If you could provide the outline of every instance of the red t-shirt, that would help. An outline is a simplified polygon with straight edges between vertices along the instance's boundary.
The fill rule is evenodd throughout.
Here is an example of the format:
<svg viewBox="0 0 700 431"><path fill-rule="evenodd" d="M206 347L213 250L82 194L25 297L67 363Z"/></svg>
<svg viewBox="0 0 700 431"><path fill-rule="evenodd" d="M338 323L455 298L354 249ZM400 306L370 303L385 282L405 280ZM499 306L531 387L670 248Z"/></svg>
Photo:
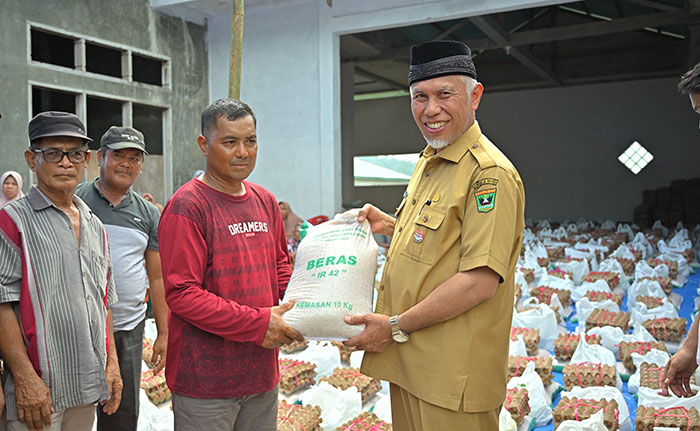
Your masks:
<svg viewBox="0 0 700 431"><path fill-rule="evenodd" d="M284 229L277 201L269 191L258 185L245 181L246 194L235 197L218 191L194 178L179 189L166 206L161 217L158 232L166 299L170 310L168 323L169 329L166 377L168 386L174 393L195 398L229 398L265 392L274 388L279 380L277 349L266 349L261 346L270 318L270 307L278 304L287 286L291 273Z"/></svg>

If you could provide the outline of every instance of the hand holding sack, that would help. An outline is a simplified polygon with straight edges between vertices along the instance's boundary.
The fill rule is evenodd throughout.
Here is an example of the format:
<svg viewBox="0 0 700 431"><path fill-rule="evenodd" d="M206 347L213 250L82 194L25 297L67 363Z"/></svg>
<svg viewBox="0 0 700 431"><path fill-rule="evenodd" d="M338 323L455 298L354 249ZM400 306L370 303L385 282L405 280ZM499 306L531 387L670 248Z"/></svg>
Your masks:
<svg viewBox="0 0 700 431"><path fill-rule="evenodd" d="M376 270L378 246L372 234L370 226L366 220L361 223L356 222L359 210L355 209L336 215L331 221L309 228L297 251L294 270L285 295L284 302L295 301L295 306L284 315L285 322L302 334L305 338L323 340L344 340L360 334L364 328L362 325L350 326L343 321L344 316L371 313L374 276Z"/></svg>

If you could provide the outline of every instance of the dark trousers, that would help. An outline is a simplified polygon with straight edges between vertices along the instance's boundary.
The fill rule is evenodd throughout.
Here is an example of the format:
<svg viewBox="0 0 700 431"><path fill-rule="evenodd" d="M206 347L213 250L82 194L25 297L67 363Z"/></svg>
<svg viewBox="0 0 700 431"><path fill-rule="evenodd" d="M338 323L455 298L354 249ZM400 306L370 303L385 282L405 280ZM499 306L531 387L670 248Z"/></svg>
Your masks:
<svg viewBox="0 0 700 431"><path fill-rule="evenodd" d="M97 431L136 431L137 427L139 411L139 398L144 328L144 320L131 331L114 331L114 337L123 386L121 403L117 411L111 416L104 413L102 407L98 404L97 411Z"/></svg>

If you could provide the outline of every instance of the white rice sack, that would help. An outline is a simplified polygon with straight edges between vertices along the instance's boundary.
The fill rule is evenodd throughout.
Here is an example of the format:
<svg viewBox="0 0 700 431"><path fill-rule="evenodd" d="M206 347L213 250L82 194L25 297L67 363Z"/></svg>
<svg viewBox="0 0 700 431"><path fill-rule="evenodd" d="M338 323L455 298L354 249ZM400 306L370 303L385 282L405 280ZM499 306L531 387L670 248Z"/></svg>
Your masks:
<svg viewBox="0 0 700 431"><path fill-rule="evenodd" d="M357 223L358 209L353 209L337 215L330 221L310 228L298 248L293 273L286 291L284 302L296 301L295 306L283 316L285 322L298 331L306 338L321 340L345 340L361 333L365 326L360 325L352 326L344 322L344 316L371 313L373 287L377 261L378 246L371 232L370 224L365 220L361 223Z"/></svg>

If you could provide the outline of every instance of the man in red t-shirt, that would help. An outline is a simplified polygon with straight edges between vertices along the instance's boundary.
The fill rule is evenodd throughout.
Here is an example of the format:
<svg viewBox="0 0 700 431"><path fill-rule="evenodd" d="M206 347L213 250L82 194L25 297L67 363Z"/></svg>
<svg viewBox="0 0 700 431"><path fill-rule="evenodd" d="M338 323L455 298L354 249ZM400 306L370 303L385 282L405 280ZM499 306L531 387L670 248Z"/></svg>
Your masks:
<svg viewBox="0 0 700 431"><path fill-rule="evenodd" d="M209 106L202 112L202 135L197 139L206 161L205 173L182 186L173 196L162 213L158 232L166 298L170 310L166 377L168 386L172 392L175 430L276 430L279 373L278 366L278 346L304 338L282 320L282 316L293 304L277 305L283 296L291 274L284 227L276 198L267 189L245 180L254 169L257 152L256 119L250 107L238 100L220 99Z"/></svg>

